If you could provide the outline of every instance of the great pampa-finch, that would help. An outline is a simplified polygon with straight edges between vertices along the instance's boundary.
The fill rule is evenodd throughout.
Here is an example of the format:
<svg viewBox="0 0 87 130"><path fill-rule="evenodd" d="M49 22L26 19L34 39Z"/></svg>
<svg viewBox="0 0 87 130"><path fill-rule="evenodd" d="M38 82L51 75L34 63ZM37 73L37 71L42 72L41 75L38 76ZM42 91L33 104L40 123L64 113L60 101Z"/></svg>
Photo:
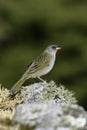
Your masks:
<svg viewBox="0 0 87 130"><path fill-rule="evenodd" d="M56 57L56 52L62 48L57 45L51 45L47 47L42 54L35 59L28 68L22 76L17 82L17 83L14 84L10 91L10 95L12 96L16 94L21 88L23 83L30 78L37 78L41 80L41 81L45 81L40 77L44 75L45 75L49 72L50 72L54 65Z"/></svg>

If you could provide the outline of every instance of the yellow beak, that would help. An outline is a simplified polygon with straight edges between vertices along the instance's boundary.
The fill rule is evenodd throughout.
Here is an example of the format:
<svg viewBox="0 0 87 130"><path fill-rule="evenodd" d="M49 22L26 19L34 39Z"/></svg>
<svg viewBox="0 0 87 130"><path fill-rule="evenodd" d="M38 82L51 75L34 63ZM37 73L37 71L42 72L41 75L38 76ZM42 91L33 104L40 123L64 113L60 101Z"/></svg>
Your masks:
<svg viewBox="0 0 87 130"><path fill-rule="evenodd" d="M62 49L60 48L62 47L57 47L56 49L57 51Z"/></svg>

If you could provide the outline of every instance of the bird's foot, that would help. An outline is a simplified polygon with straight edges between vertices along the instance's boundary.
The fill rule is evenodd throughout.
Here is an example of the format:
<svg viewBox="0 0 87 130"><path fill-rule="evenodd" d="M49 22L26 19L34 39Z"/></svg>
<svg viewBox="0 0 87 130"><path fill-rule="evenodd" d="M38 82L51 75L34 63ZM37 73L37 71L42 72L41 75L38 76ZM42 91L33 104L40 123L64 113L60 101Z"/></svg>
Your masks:
<svg viewBox="0 0 87 130"><path fill-rule="evenodd" d="M46 84L48 83L40 77L38 77L39 80Z"/></svg>

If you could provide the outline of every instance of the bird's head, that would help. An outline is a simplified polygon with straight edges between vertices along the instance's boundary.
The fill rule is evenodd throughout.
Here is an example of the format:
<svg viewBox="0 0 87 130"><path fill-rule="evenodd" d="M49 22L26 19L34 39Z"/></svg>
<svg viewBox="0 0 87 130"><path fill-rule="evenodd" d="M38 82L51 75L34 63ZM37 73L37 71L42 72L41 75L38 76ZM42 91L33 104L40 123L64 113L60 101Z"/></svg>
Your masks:
<svg viewBox="0 0 87 130"><path fill-rule="evenodd" d="M59 50L61 49L61 47L57 45L51 45L47 47L45 51L49 53L54 54Z"/></svg>

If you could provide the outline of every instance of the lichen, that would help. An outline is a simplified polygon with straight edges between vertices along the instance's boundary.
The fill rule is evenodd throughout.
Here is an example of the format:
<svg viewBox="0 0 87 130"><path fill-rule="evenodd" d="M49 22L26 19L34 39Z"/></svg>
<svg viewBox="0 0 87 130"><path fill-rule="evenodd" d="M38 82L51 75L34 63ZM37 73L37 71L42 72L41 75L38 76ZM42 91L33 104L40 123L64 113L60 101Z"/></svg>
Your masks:
<svg viewBox="0 0 87 130"><path fill-rule="evenodd" d="M62 85L57 86L54 81L50 81L49 83L43 83L45 82L41 83L43 82L33 84L29 86L23 87L23 91L22 89L21 96L22 94L25 98L24 101L29 103L32 102L44 102L51 101L55 103L68 104L73 104L77 103L77 101L75 97L74 98L74 93L66 89L64 89L66 88Z"/></svg>
<svg viewBox="0 0 87 130"><path fill-rule="evenodd" d="M15 130L18 130L19 126L17 125L13 126L12 123L12 119L15 113L15 109L16 105L21 103L22 101L22 99L21 99L19 94L16 95L15 98L13 98L9 97L9 90L4 87L0 84L0 130L14 130L15 127Z"/></svg>
<svg viewBox="0 0 87 130"><path fill-rule="evenodd" d="M69 130L82 130L86 128L87 126L87 115L86 111L83 110L85 109L80 109L81 107L75 104L73 105L68 105L54 104L53 106L53 104L49 102L50 103L36 103L24 104L26 103L18 105L16 109L16 113L14 118L14 122L15 121L23 125L29 125L29 127L35 127L35 129L33 130L56 130L62 127L62 128L64 127L64 129L62 130L66 130L65 128L67 128ZM77 117L75 117L74 113L76 112L77 113Z"/></svg>
<svg viewBox="0 0 87 130"><path fill-rule="evenodd" d="M4 118L8 119L6 118L11 119L12 119L15 112L15 109L16 105L21 103L22 101L22 99L21 99L19 94L16 95L15 98L13 98L9 97L9 90L0 85L0 119L6 119Z"/></svg>
<svg viewBox="0 0 87 130"><path fill-rule="evenodd" d="M54 101L59 103L60 102L65 102L67 104L73 104L77 103L77 101L75 97L74 98L74 93L68 90L69 89L64 89L66 88L62 85L57 86L54 81L50 81L50 83L45 87L44 87L42 95L43 98L44 96L44 100L56 100Z"/></svg>
<svg viewBox="0 0 87 130"><path fill-rule="evenodd" d="M74 129L77 130L77 128L78 128L84 129L82 128L87 128L87 115L84 109L81 107L77 105L79 107L76 107L77 100L76 99L74 96L74 93L66 89L65 88L63 85L56 85L54 81L50 81L49 83L43 82L35 83L28 86L22 86L21 92L15 95L17 96L13 97L10 97L9 94L9 90L4 87L1 84L0 87L0 130L25 130L29 129L34 130L46 130L45 128L47 128L47 130L54 130L58 128L58 130L75 130L69 128L74 128L73 125L72 125L74 122L76 128ZM70 125L72 127L67 127L68 124L68 126ZM72 119L74 119L73 121L72 123ZM59 124L58 126L58 122L59 120ZM79 127L79 123L80 123L80 127ZM82 119L82 123L81 121Z"/></svg>

